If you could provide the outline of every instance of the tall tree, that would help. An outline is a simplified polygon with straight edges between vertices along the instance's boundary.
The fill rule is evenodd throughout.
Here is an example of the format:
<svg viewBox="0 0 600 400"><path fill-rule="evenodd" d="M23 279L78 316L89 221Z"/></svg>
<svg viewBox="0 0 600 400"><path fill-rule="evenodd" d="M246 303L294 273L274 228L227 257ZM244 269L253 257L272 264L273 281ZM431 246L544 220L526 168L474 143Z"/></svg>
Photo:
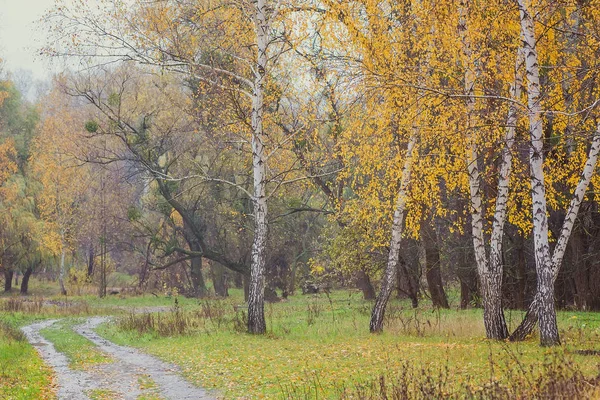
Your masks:
<svg viewBox="0 0 600 400"><path fill-rule="evenodd" d="M519 11L525 56L527 78L530 143L529 160L531 175L531 185L533 229L537 280L536 294L523 322L512 335L512 339L520 339L530 332L537 318L540 328L540 341L543 346L558 345L560 341L556 317L554 284L580 207L595 170L600 147L600 125L595 129L589 149L587 160L583 168L581 178L575 189L553 252L550 251L545 175L543 166L544 158L544 140L540 76L538 54L534 22L530 4L524 0L518 0Z"/></svg>

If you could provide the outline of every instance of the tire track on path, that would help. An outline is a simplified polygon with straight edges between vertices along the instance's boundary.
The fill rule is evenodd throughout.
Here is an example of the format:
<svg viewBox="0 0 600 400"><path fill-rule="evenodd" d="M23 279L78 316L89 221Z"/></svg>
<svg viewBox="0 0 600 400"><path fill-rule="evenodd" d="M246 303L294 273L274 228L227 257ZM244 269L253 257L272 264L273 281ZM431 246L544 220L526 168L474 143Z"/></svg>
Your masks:
<svg viewBox="0 0 600 400"><path fill-rule="evenodd" d="M48 320L29 325L21 328L30 344L34 346L45 362L53 368L56 374L58 387L58 392L57 394L59 399L79 400L88 400L89 398L85 393L89 390L100 389L90 374L84 371L80 371L72 370L69 366L69 360L64 354L57 351L52 343L44 338L40 333L40 330L50 327L60 320Z"/></svg>
<svg viewBox="0 0 600 400"><path fill-rule="evenodd" d="M91 317L81 324L74 327L74 331L91 341L98 349L111 356L114 361L110 363L94 365L85 371L74 370L69 367L69 361L66 356L55 349L54 345L40 334L40 330L50 327L60 320L52 320L35 323L22 328L28 340L37 350L45 361L56 371L57 379L59 400L89 400L88 393L94 390L111 390L119 399L130 400L135 400L141 395L154 394L168 400L212 400L216 398L207 391L192 385L181 376L179 368L133 348L118 345L98 335L94 330L99 325L108 321L110 317ZM140 387L140 378L150 378L157 386L149 392Z"/></svg>

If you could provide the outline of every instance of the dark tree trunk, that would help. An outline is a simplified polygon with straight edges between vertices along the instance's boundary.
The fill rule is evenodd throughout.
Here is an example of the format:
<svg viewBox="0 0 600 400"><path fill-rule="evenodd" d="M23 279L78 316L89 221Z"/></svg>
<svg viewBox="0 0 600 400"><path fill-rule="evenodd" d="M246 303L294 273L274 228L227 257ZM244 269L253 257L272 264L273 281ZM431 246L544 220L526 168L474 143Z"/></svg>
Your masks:
<svg viewBox="0 0 600 400"><path fill-rule="evenodd" d="M249 293L249 279L251 278L247 275L243 275L243 281L244 297L244 301L246 302L248 301Z"/></svg>
<svg viewBox="0 0 600 400"><path fill-rule="evenodd" d="M460 293L461 297L460 302L460 308L464 310L465 309L469 308L471 305L471 299L473 298L473 294L471 288L469 284L466 280L462 279L458 279L460 280Z"/></svg>
<svg viewBox="0 0 600 400"><path fill-rule="evenodd" d="M588 310L593 302L593 296L591 292L591 287L589 278L590 274L589 265L584 256L589 256L589 245L582 228L579 224L574 229L568 245L568 252L567 256L571 261L564 264L570 266L574 269L569 275L573 277L574 289L574 302L577 309L582 310Z"/></svg>
<svg viewBox="0 0 600 400"><path fill-rule="evenodd" d="M526 309L526 301L528 288L527 281L527 260L525 250L524 240L521 238L517 249L516 272L517 289L515 295L515 307L519 309Z"/></svg>
<svg viewBox="0 0 600 400"><path fill-rule="evenodd" d="M202 257L198 256L191 259L190 262L190 278L192 286L192 291L194 296L199 297L204 297L207 295L207 291L206 284L203 277L202 272ZM192 245L192 251L200 251L196 247Z"/></svg>
<svg viewBox="0 0 600 400"><path fill-rule="evenodd" d="M216 296L223 297L227 297L228 295L227 277L225 269L223 266L217 263L212 262L210 263L211 277L213 282L213 286Z"/></svg>
<svg viewBox="0 0 600 400"><path fill-rule="evenodd" d="M443 285L441 272L440 255L439 248L435 231L425 221L424 226L425 229L421 229L422 240L425 252L425 266L426 278L432 302L434 307L449 308L447 297Z"/></svg>
<svg viewBox="0 0 600 400"><path fill-rule="evenodd" d="M409 270L406 263L401 257L397 265L397 286L398 298L407 298L411 299L411 304L413 308L418 308L418 283L416 274Z"/></svg>
<svg viewBox="0 0 600 400"><path fill-rule="evenodd" d="M358 288L362 291L364 300L372 300L376 298L376 294L368 274L362 269L357 272L357 284Z"/></svg>
<svg viewBox="0 0 600 400"><path fill-rule="evenodd" d="M243 274L236 272L234 274L234 285L236 289L242 289L243 287Z"/></svg>
<svg viewBox="0 0 600 400"><path fill-rule="evenodd" d="M4 273L5 282L4 283L4 291L6 292L10 292L12 288L13 271L11 270L5 270Z"/></svg>
<svg viewBox="0 0 600 400"><path fill-rule="evenodd" d="M192 285L192 289L195 296L200 297L205 297L207 293L206 283L205 282L202 273L202 257L195 257L190 260L190 277Z"/></svg>
<svg viewBox="0 0 600 400"><path fill-rule="evenodd" d="M205 281L202 274L202 256L192 257L190 261L190 278L192 286L192 292L195 297L205 297L207 294L207 289ZM202 246L195 236L192 228L189 223L184 220L184 236L192 253L202 253Z"/></svg>
<svg viewBox="0 0 600 400"><path fill-rule="evenodd" d="M461 309L466 309L472 307L476 307L480 306L478 292L477 274L476 273L475 260L470 257L467 259L460 259L457 271L458 278L460 282L460 305Z"/></svg>
<svg viewBox="0 0 600 400"><path fill-rule="evenodd" d="M28 288L29 280L33 270L32 267L28 267L26 271L24 272L21 283L20 289L20 293L23 294L27 294L28 292Z"/></svg>
<svg viewBox="0 0 600 400"><path fill-rule="evenodd" d="M87 277L90 281L94 271L94 269L95 253L92 245L91 244L88 250L87 265Z"/></svg>
<svg viewBox="0 0 600 400"><path fill-rule="evenodd" d="M146 248L146 253L145 257L144 262L141 267L139 274L139 278L138 287L141 291L142 290L146 282L148 276L149 268L151 253L151 246L152 242L150 239Z"/></svg>

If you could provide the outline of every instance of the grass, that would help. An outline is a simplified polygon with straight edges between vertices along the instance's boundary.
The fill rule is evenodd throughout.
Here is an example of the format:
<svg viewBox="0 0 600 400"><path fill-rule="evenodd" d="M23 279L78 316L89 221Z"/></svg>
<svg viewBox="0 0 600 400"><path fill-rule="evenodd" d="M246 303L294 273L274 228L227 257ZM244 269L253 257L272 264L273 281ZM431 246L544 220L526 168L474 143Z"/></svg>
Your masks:
<svg viewBox="0 0 600 400"><path fill-rule="evenodd" d="M18 327L32 319L20 315L15 316L3 316L0 325L0 398L20 400L31 399L55 399L53 376L51 369L44 364L35 350L28 343Z"/></svg>
<svg viewBox="0 0 600 400"><path fill-rule="evenodd" d="M65 319L54 324L50 327L40 331L42 336L54 344L56 350L66 355L70 362L69 367L73 369L86 369L96 364L102 364L112 362L111 357L102 352L90 341L77 333L73 330L74 326L83 322L78 319Z"/></svg>
<svg viewBox="0 0 600 400"><path fill-rule="evenodd" d="M85 302L61 298L55 298L48 302L41 298L32 296L23 297L3 294L0 299L0 399L37 400L56 399L54 376L52 370L44 364L36 350L26 341L19 328L25 325L44 319L62 317L73 315L84 315L94 312ZM46 286L43 290L49 290Z"/></svg>
<svg viewBox="0 0 600 400"><path fill-rule="evenodd" d="M89 395L90 400L113 400L118 398L118 393L115 392L110 390L102 389L95 389L87 392L88 397Z"/></svg>
<svg viewBox="0 0 600 400"><path fill-rule="evenodd" d="M155 382L147 375L142 375L138 377L138 383L140 387L145 393L139 396L138 396L137 400L164 400L159 394L159 389Z"/></svg>
<svg viewBox="0 0 600 400"><path fill-rule="evenodd" d="M523 343L497 343L484 340L481 310L434 310L426 308L414 311L404 302L393 301L388 310L385 333L377 335L368 334L368 322L371 304L362 300L355 292L337 292L327 296L294 296L287 302L266 306L266 316L270 331L265 336L253 336L243 333L243 312L235 307L242 299L238 297L201 303L163 315L131 315L123 317L118 325L101 327L101 333L118 343L140 347L145 351L181 366L187 378L198 385L218 390L227 398L341 398L372 398L365 394L367 389L380 393L382 379L397 383L398 376L435 376L439 384L442 374L453 377L445 393L477 394L491 385L507 390L520 378L522 387L531 381L529 394L545 389L544 375L571 382L573 376L581 374L579 381L591 386L599 368L593 357L576 354L577 349L597 349L600 337L600 314L559 312L564 345L554 349L540 348L535 337ZM514 325L519 322L522 313L512 312L507 315ZM565 369L555 368L556 364L566 365Z"/></svg>
<svg viewBox="0 0 600 400"><path fill-rule="evenodd" d="M18 305L15 301L9 306L22 311L0 313L1 317L11 316L14 327L39 318L102 312L122 314L117 323L101 326L99 332L117 343L136 347L180 366L189 380L208 389L214 389L226 398L356 398L360 399L391 398L553 398L552 393L562 393L564 398L598 398L598 364L595 354L600 348L600 313L558 312L563 346L551 349L540 348L536 336L522 343L500 343L484 340L481 310L434 310L425 305L414 311L407 302L393 300L388 307L384 334L372 335L367 330L372 303L363 301L356 291L337 291L327 295L291 296L287 302L266 305L266 316L269 332L262 337L244 334L246 317L241 290L230 290L232 297L225 299L199 300L153 295L133 297L115 296L99 299L92 296L70 297L66 301L87 306L44 305L37 311L35 305ZM72 321L54 331L53 341L66 342L65 353L89 344L68 344ZM130 309L165 307L166 313L128 313ZM507 311L507 319L513 328L519 322L523 312ZM80 365L87 365L101 358L90 348ZM158 400L151 391L138 400ZM142 389L153 384L142 380L138 383ZM47 378L46 387L51 387L51 378ZM63 297L53 297L60 305ZM11 365L17 357L9 355Z"/></svg>

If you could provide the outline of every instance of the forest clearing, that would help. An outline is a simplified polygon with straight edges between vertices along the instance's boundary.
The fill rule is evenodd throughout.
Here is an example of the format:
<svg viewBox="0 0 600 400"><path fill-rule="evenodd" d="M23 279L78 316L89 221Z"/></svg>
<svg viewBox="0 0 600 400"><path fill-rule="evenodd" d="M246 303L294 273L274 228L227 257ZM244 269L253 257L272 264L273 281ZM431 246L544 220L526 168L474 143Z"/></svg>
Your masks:
<svg viewBox="0 0 600 400"><path fill-rule="evenodd" d="M404 0L32 0L0 6L0 105L0 281L4 290L0 298L0 397L77 399L292 398L392 399L433 398L599 398L600 224L598 159L600 147L600 0Z"/></svg>

